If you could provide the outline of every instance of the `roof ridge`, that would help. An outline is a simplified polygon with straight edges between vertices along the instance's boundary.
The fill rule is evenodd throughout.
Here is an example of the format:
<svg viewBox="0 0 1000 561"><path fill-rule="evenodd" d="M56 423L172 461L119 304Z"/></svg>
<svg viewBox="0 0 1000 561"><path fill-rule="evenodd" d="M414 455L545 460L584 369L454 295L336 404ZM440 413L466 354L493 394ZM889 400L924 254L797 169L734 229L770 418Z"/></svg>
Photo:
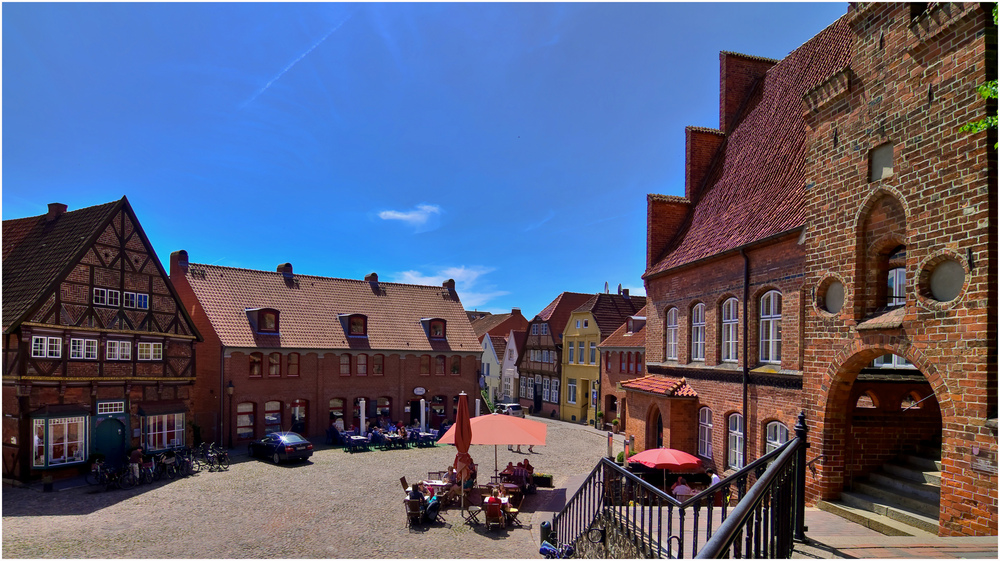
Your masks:
<svg viewBox="0 0 1000 561"><path fill-rule="evenodd" d="M283 272L248 268L196 263L191 262L188 267L205 267L238 271L243 271L273 275L283 276ZM308 278L328 280L346 281L366 284L370 282L363 279L356 279L340 277L313 275L294 273L295 278ZM379 285L410 286L420 288L441 289L445 287L438 285L427 285L382 281L380 278Z"/></svg>

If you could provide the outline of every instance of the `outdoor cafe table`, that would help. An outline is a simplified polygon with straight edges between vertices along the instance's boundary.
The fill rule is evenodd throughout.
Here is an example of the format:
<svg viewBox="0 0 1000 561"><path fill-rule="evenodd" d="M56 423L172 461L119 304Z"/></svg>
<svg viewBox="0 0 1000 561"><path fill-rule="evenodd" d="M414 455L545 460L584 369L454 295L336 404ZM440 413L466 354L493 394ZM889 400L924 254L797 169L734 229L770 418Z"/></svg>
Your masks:
<svg viewBox="0 0 1000 561"><path fill-rule="evenodd" d="M387 449L390 448L406 448L406 440L402 437L397 434L392 434L390 433L383 436L385 440L383 447Z"/></svg>
<svg viewBox="0 0 1000 561"><path fill-rule="evenodd" d="M421 482L425 487L435 495L437 495L444 491L450 484L448 482L441 480L426 480Z"/></svg>
<svg viewBox="0 0 1000 561"><path fill-rule="evenodd" d="M349 445L349 450L352 452L362 449L367 449L368 445L368 441L367 437L354 435L349 437L348 441Z"/></svg>

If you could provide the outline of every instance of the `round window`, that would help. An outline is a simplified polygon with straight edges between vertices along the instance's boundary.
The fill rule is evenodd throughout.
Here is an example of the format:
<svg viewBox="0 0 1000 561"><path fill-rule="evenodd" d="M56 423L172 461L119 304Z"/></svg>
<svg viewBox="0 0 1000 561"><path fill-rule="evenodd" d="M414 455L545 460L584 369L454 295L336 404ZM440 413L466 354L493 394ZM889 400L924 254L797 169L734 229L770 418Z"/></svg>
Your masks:
<svg viewBox="0 0 1000 561"><path fill-rule="evenodd" d="M965 271L963 266L958 261L951 259L945 259L936 265L930 274L929 285L931 296L936 300L940 302L946 302L954 300L960 294L965 282Z"/></svg>
<svg viewBox="0 0 1000 561"><path fill-rule="evenodd" d="M833 314L838 314L844 306L845 298L845 288L843 283L839 280L833 277L829 277L821 283L818 291L816 305L823 311Z"/></svg>

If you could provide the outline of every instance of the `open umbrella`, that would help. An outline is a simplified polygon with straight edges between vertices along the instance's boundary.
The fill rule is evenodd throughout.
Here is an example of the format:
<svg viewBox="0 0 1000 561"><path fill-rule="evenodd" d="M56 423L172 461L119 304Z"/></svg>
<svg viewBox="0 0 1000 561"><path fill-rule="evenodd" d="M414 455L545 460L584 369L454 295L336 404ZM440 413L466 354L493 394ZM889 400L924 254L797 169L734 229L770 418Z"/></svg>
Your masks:
<svg viewBox="0 0 1000 561"><path fill-rule="evenodd" d="M546 440L547 427L545 423L517 417L494 413L473 418L470 421L472 436L471 444L495 445L495 474L498 470L496 447L500 445L544 445ZM445 444L457 444L458 423L437 440Z"/></svg>
<svg viewBox="0 0 1000 561"><path fill-rule="evenodd" d="M463 391L459 396L455 424L450 430L454 430L454 441L457 451L454 467L460 478L463 491L465 487L465 482L470 474L470 469L473 463L472 459L468 452L472 439L472 431L469 414L467 395ZM464 511L465 505L464 498L461 505Z"/></svg>
<svg viewBox="0 0 1000 561"><path fill-rule="evenodd" d="M666 448L656 448L643 451L628 458L629 463L638 463L655 469L659 469L677 471L683 471L698 470L702 468L702 461L698 458L686 452L674 449ZM666 484L666 480L664 476L664 488Z"/></svg>

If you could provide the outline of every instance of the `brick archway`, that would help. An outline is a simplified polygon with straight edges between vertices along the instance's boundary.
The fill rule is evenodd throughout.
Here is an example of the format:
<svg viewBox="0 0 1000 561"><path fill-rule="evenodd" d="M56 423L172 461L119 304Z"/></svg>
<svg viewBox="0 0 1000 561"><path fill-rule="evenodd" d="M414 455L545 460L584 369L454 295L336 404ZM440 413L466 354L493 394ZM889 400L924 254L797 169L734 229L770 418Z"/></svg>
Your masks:
<svg viewBox="0 0 1000 561"><path fill-rule="evenodd" d="M662 447L664 442L663 430L665 424L663 419L663 415L657 403L655 401L650 406L647 412L646 417L645 449L652 449Z"/></svg>
<svg viewBox="0 0 1000 561"><path fill-rule="evenodd" d="M942 433L954 417L954 405L951 400L949 389L933 364L904 337L877 334L857 336L835 355L823 376L819 388L821 393L814 398L809 440L812 448L811 458L823 457L812 466L809 480L808 499L811 503L818 499L836 499L846 484L848 433L852 421L849 416L851 391L860 371L879 356L890 353L903 357L915 366L931 387L939 409Z"/></svg>

